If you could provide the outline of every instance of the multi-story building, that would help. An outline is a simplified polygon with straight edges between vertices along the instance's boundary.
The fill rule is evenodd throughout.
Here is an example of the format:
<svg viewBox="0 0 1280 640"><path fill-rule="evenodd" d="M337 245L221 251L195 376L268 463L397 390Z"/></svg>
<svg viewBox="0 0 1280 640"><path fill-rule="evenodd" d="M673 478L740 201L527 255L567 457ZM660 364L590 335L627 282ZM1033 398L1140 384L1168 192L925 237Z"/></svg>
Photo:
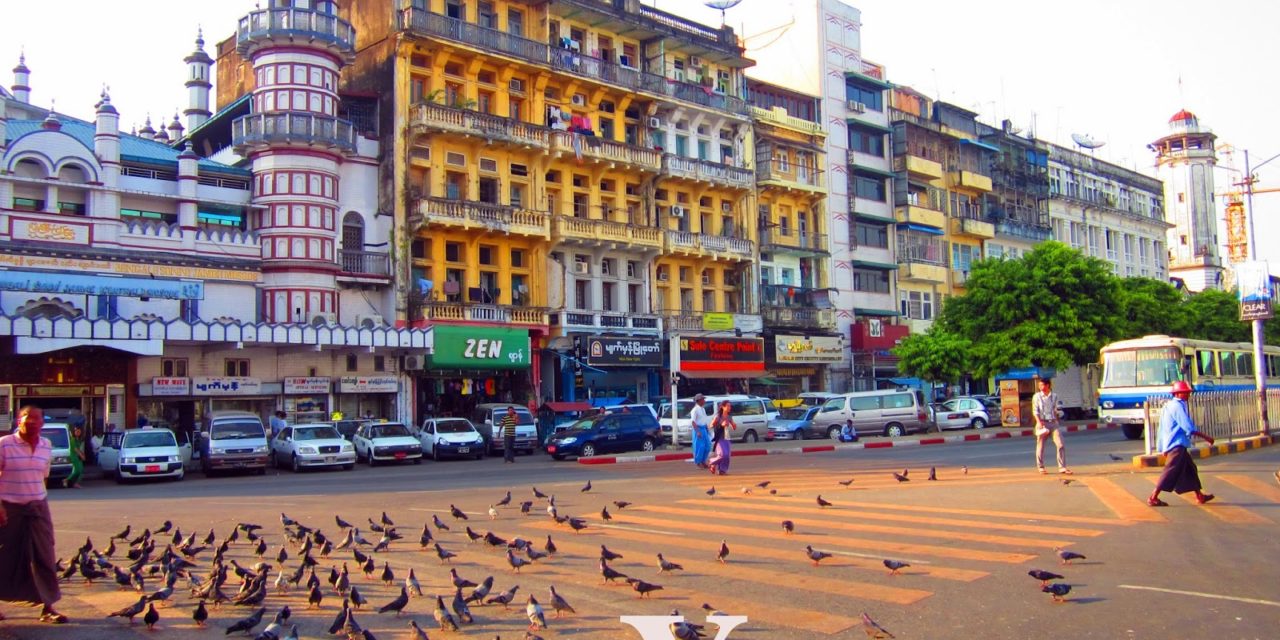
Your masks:
<svg viewBox="0 0 1280 640"><path fill-rule="evenodd" d="M1091 154L1051 144L1049 150L1050 216L1055 240L1068 244L1086 254L1108 261L1116 275L1123 277L1146 277L1164 280L1170 276L1166 238L1170 225L1164 219L1164 188L1161 181L1117 165L1099 160Z"/></svg>
<svg viewBox="0 0 1280 640"><path fill-rule="evenodd" d="M981 140L999 149L991 166L992 190L985 205L987 218L994 226L994 236L984 243L983 257L1017 259L1037 244L1050 238L1052 234L1049 212L1049 191L1048 144L1015 131L1010 120L1004 120L999 129L978 122Z"/></svg>
<svg viewBox="0 0 1280 640"><path fill-rule="evenodd" d="M337 71L353 51L352 28L323 7L258 9L241 20L236 40L259 78L259 92L207 121L209 64L200 39L188 58L189 132L177 119L155 130L148 124L135 135L120 132L120 115L104 92L92 123L30 105L29 70L20 64L14 94L0 96L0 255L6 267L0 302L0 411L30 402L57 412L82 411L93 427L131 426L139 415L188 431L210 410L243 409L265 414L283 408L294 421L324 419L334 411L399 418L410 414L399 375L400 356L424 353L430 346L428 332L386 326L379 318L392 309L388 222L379 216L370 185L376 184L377 143L333 115L344 97L335 92Z"/></svg>
<svg viewBox="0 0 1280 640"><path fill-rule="evenodd" d="M845 338L838 332L829 278L830 256L825 171L825 129L821 123L819 99L775 85L748 80L755 129L760 249L759 299L766 342L766 367L772 377L783 385L779 394L830 389L829 368L844 361Z"/></svg>
<svg viewBox="0 0 1280 640"><path fill-rule="evenodd" d="M1185 109L1177 112L1169 120L1170 133L1149 145L1156 155L1157 172L1164 185L1164 199L1168 208L1166 220L1171 223L1167 231L1169 277L1179 279L1192 291L1229 286L1219 246L1213 170L1217 163L1215 143L1216 137L1209 128L1201 126L1196 116Z"/></svg>

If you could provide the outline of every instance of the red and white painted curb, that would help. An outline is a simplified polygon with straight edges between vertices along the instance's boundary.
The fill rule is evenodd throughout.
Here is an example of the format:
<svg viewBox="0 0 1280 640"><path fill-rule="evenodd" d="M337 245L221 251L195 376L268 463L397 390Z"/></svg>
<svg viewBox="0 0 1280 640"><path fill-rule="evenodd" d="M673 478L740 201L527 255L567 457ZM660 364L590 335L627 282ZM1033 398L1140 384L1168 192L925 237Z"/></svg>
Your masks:
<svg viewBox="0 0 1280 640"><path fill-rule="evenodd" d="M1034 429L1012 429L992 428L987 430L956 435L930 437L918 439L887 440L768 449L734 449L733 457L819 453L840 450L877 449L900 447L937 445L1034 436ZM578 459L578 464L595 465L679 461L692 459L692 452L673 452L639 455L599 456ZM1092 431L1111 428L1115 426L1104 423L1087 423L1061 427L1066 432Z"/></svg>

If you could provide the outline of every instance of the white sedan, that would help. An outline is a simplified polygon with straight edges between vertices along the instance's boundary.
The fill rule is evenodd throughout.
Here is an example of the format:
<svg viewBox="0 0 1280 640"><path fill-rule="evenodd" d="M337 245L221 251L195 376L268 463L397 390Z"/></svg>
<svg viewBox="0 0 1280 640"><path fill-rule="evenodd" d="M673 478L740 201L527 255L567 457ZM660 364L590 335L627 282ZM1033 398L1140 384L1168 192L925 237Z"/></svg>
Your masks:
<svg viewBox="0 0 1280 640"><path fill-rule="evenodd" d="M122 483L127 480L141 478L168 478L181 481L185 474L185 465L190 463L191 445L187 442L180 446L174 433L166 429L145 427L127 431L118 438L108 438L98 453L99 463L107 475Z"/></svg>
<svg viewBox="0 0 1280 640"><path fill-rule="evenodd" d="M367 461L371 467L380 462L395 462L411 460L416 464L420 463L423 456L421 443L411 433L405 425L397 422L377 422L361 425L352 439L357 458Z"/></svg>
<svg viewBox="0 0 1280 640"><path fill-rule="evenodd" d="M464 418L438 418L426 420L418 436L425 455L430 455L437 461L446 457L472 457L479 459L483 457L485 452L484 440L471 422Z"/></svg>
<svg viewBox="0 0 1280 640"><path fill-rule="evenodd" d="M934 412L939 430L972 428L979 429L987 427L991 420L985 404L976 398L962 397L953 399L936 406Z"/></svg>
<svg viewBox="0 0 1280 640"><path fill-rule="evenodd" d="M347 470L353 469L356 459L356 455L353 445L345 440L333 425L325 423L316 423L288 426L281 430L271 441L271 460L277 468L290 467L295 473L304 468L336 466L341 466Z"/></svg>

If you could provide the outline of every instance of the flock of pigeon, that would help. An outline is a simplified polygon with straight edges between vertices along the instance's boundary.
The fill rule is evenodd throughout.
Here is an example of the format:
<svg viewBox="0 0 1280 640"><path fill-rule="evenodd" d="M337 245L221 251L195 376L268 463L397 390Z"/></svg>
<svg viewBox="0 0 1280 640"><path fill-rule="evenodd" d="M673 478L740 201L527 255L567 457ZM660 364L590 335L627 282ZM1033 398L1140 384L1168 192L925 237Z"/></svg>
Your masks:
<svg viewBox="0 0 1280 640"><path fill-rule="evenodd" d="M240 634L259 640L296 640L301 637L289 605L283 605L268 619L268 598L277 599L297 589L306 591L307 609L320 609L327 598L342 603L326 632L352 640L375 640L374 634L357 621L357 613L404 614L414 599L434 600L432 616L436 630L454 633L477 621L471 607L501 607L503 617L517 599L518 583L496 593L493 575L475 583L449 568L452 595L425 595L413 567L399 578L389 561L374 558L405 538L384 510L377 521L368 517L367 531L381 536L374 542L366 538L358 527L335 514L336 537L280 513L283 540L272 549L260 524L240 522L220 539L212 528L204 535L183 531L167 519L160 527L136 533L131 525L111 537L107 547L99 551L90 538L66 561L59 561L60 580L81 578L88 584L111 579L119 590L130 589L139 594L137 601L110 614L109 618L126 618L131 626L139 615L149 630L154 630L161 619L160 611L185 591L194 604L190 616L197 626L206 627L212 607L250 607L252 612L226 627L225 635ZM421 527L417 550L434 556L444 566L461 553L446 549L439 536L456 535L459 526L469 542L503 554L514 576L524 567L553 558L560 552L550 534L539 544L517 537L506 539L490 531L476 532L467 513L450 503L451 524L435 514ZM538 640L537 631L548 629L548 608L557 618L576 609L551 585L545 606L532 593L525 598L526 640ZM627 583L640 599L663 589L662 585L622 573L609 564L623 557L601 544L598 565L602 584ZM547 515L576 533L590 526L585 518L559 514L555 497L533 488L532 499L517 503L521 515L531 516L536 501L544 502ZM1033 568L1029 573L1059 603L1071 590L1061 575ZM379 584L400 592L388 602L371 605L352 572L362 573L366 584ZM685 621L671 624L670 630L677 640L707 638L703 625ZM869 638L890 638L894 636L863 612L862 625ZM656 553L657 575L668 575L683 570L683 566ZM487 509L492 521L514 500L510 491ZM805 557L816 567L834 554L804 546ZM882 563L891 576L912 565L886 557ZM411 619L407 630L415 640L428 640L428 631ZM758 489L777 495L769 480L741 489L747 495ZM241 555L251 554L257 561L247 568L230 556L233 548ZM1055 549L1063 565L1085 556L1063 549ZM731 550L723 539L715 555L719 563L727 563ZM784 535L794 534L797 525L789 519L781 522ZM819 510L835 506L819 494L815 500ZM908 469L892 475L899 482L910 482ZM599 513L602 523L614 519L606 505ZM610 503L619 512L632 503L620 500ZM705 602L702 607L709 615L723 615ZM579 491L588 494L593 488L589 481ZM936 470L931 467L928 480L937 480ZM837 483L848 489L853 478ZM705 493L715 497L714 486Z"/></svg>

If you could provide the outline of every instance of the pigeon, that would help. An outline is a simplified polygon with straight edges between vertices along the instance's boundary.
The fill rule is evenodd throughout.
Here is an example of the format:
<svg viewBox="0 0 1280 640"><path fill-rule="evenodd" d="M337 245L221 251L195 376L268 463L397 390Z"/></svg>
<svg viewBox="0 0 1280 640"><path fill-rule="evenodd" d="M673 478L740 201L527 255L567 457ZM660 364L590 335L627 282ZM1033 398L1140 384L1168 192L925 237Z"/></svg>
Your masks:
<svg viewBox="0 0 1280 640"><path fill-rule="evenodd" d="M664 588L660 585L646 582L642 580L634 578L630 578L626 581L632 585L633 590L637 592L639 598L643 598L653 591L661 590Z"/></svg>
<svg viewBox="0 0 1280 640"><path fill-rule="evenodd" d="M164 534L170 532L173 528L173 523L169 520L165 520L162 524L154 533L157 535Z"/></svg>
<svg viewBox="0 0 1280 640"><path fill-rule="evenodd" d="M284 527L293 527L298 526L298 522L288 517L285 513L281 512L280 517L281 522Z"/></svg>
<svg viewBox="0 0 1280 640"><path fill-rule="evenodd" d="M662 553L658 553L657 557L659 573L665 573L677 570L682 570L684 569L682 565L672 562L666 560Z"/></svg>
<svg viewBox="0 0 1280 640"><path fill-rule="evenodd" d="M527 601L526 608L526 615L529 621L529 630L538 630L547 628L544 610L533 595L530 594Z"/></svg>
<svg viewBox="0 0 1280 640"><path fill-rule="evenodd" d="M499 513L495 505L490 505L488 509L488 514L491 520L496 520L499 514Z"/></svg>
<svg viewBox="0 0 1280 640"><path fill-rule="evenodd" d="M391 585L395 580L394 573L387 562L384 562L384 566L380 576L381 581L386 585Z"/></svg>
<svg viewBox="0 0 1280 640"><path fill-rule="evenodd" d="M1057 579L1063 579L1064 576L1047 571L1037 569L1028 570L1028 575L1042 582L1042 586L1048 583L1049 581Z"/></svg>
<svg viewBox="0 0 1280 640"><path fill-rule="evenodd" d="M348 601L344 601L342 608L336 616L328 629L328 633L332 635L337 635L341 629L345 626L350 613L350 604Z"/></svg>
<svg viewBox="0 0 1280 640"><path fill-rule="evenodd" d="M703 609L707 616L719 616L728 615L723 612L713 607L709 604L704 602L701 606L701 609Z"/></svg>
<svg viewBox="0 0 1280 640"><path fill-rule="evenodd" d="M602 544L600 548L601 549L600 556L602 560L612 561L623 558L623 555L612 551Z"/></svg>
<svg viewBox="0 0 1280 640"><path fill-rule="evenodd" d="M372 551L376 553L386 551L393 539L384 533L383 537L376 543Z"/></svg>
<svg viewBox="0 0 1280 640"><path fill-rule="evenodd" d="M550 590L551 597L550 602L551 607L555 610L555 618L559 618L561 611L567 611L576 614L574 608L558 593L552 584Z"/></svg>
<svg viewBox="0 0 1280 640"><path fill-rule="evenodd" d="M501 500L496 503L496 506L505 506L509 505L512 499L512 495L510 491L507 491L505 495Z"/></svg>
<svg viewBox="0 0 1280 640"><path fill-rule="evenodd" d="M1084 555L1057 547L1054 549L1060 559L1061 564L1071 564L1071 560L1079 560L1088 559Z"/></svg>
<svg viewBox="0 0 1280 640"><path fill-rule="evenodd" d="M537 551L531 545L525 547L525 551L527 556L531 561L535 561L543 559L549 556L549 554Z"/></svg>
<svg viewBox="0 0 1280 640"><path fill-rule="evenodd" d="M473 590L471 594L465 598L465 603L470 603L475 602L483 604L484 598L488 596L492 588L494 580L492 576L487 576L482 582L480 586Z"/></svg>
<svg viewBox="0 0 1280 640"><path fill-rule="evenodd" d="M409 625L412 630L412 636L414 640L429 640L429 637L423 629L414 620L410 620Z"/></svg>
<svg viewBox="0 0 1280 640"><path fill-rule="evenodd" d="M532 563L531 561L514 555L512 551L508 548L506 555L508 563L516 573L519 573L521 567Z"/></svg>
<svg viewBox="0 0 1280 640"><path fill-rule="evenodd" d="M1042 586L1042 592L1051 594L1053 602L1065 602L1064 598L1072 589L1071 585L1063 583L1053 583Z"/></svg>
<svg viewBox="0 0 1280 640"><path fill-rule="evenodd" d="M891 472L895 480L900 483L905 482L909 482L909 479L905 473L900 474L896 472ZM906 471L904 468L904 472Z"/></svg>
<svg viewBox="0 0 1280 640"><path fill-rule="evenodd" d="M927 478L928 481L937 481L936 467L930 467L929 474Z"/></svg>
<svg viewBox="0 0 1280 640"><path fill-rule="evenodd" d="M853 483L855 479L851 478L847 480L838 481L838 484L847 488L848 487Z"/></svg>
<svg viewBox="0 0 1280 640"><path fill-rule="evenodd" d="M335 591L340 594L345 594L354 589L350 581L349 574L348 574L344 564L344 571L339 575L337 580L333 586Z"/></svg>
<svg viewBox="0 0 1280 640"><path fill-rule="evenodd" d="M544 550L549 554L555 554L558 550L553 541L549 534L544 545Z"/></svg>
<svg viewBox="0 0 1280 640"><path fill-rule="evenodd" d="M154 602L149 603L147 612L144 615L144 623L148 629L153 631L155 625L159 620L160 616L156 610Z"/></svg>
<svg viewBox="0 0 1280 640"><path fill-rule="evenodd" d="M529 515L533 502L531 501L522 501L520 504L520 510L521 514L525 515Z"/></svg>
<svg viewBox="0 0 1280 640"><path fill-rule="evenodd" d="M451 568L450 571L451 583L457 588L466 588L475 587L476 583L461 577L457 572L456 569Z"/></svg>
<svg viewBox="0 0 1280 640"><path fill-rule="evenodd" d="M289 556L286 548L282 546L276 556L276 560L277 564L282 565L288 560Z"/></svg>
<svg viewBox="0 0 1280 640"><path fill-rule="evenodd" d="M872 619L864 611L861 615L863 627L868 637L875 639L893 639L895 636Z"/></svg>
<svg viewBox="0 0 1280 640"><path fill-rule="evenodd" d="M266 611L266 607L259 607L253 614L234 623L226 629L226 636L233 633L240 632L247 634L261 622L262 618Z"/></svg>
<svg viewBox="0 0 1280 640"><path fill-rule="evenodd" d="M128 618L132 626L134 617L142 613L147 606L148 600L146 596L140 596L137 602L114 612L106 617L121 617Z"/></svg>
<svg viewBox="0 0 1280 640"><path fill-rule="evenodd" d="M410 568L408 576L405 579L405 587L408 592L415 596L419 597L423 596L420 584L414 573L414 569Z"/></svg>
<svg viewBox="0 0 1280 640"><path fill-rule="evenodd" d="M587 528L586 522L575 518L570 518L568 522L570 528L577 532Z"/></svg>
<svg viewBox="0 0 1280 640"><path fill-rule="evenodd" d="M824 508L832 506L834 504L822 498L819 494L816 499L816 503L820 508Z"/></svg>
<svg viewBox="0 0 1280 640"><path fill-rule="evenodd" d="M428 525L424 524L420 538L420 543L421 549L425 550L434 539L431 533Z"/></svg>
<svg viewBox="0 0 1280 640"><path fill-rule="evenodd" d="M717 494L715 487L713 486L704 493L709 496L713 497Z"/></svg>
<svg viewBox="0 0 1280 640"><path fill-rule="evenodd" d="M669 629L672 635L678 640L700 640L706 637L703 632L704 627L687 621L683 621L674 622L669 625ZM673 609L670 615L675 616L680 616L679 611Z"/></svg>
<svg viewBox="0 0 1280 640"><path fill-rule="evenodd" d="M450 515L456 519L463 520L468 520L468 516L454 505L450 504Z"/></svg>
<svg viewBox="0 0 1280 640"><path fill-rule="evenodd" d="M818 566L821 560L832 557L831 553L815 550L813 549L811 545L807 545L805 549L808 557L812 561L814 566Z"/></svg>
<svg viewBox="0 0 1280 640"><path fill-rule="evenodd" d="M1123 461L1125 457L1115 455L1113 454L1108 454L1109 459L1113 461Z"/></svg>
<svg viewBox="0 0 1280 640"><path fill-rule="evenodd" d="M724 564L725 560L729 554L729 549L725 540L723 538L717 554L718 561Z"/></svg>
<svg viewBox="0 0 1280 640"><path fill-rule="evenodd" d="M455 553L447 551L437 543L434 545L437 556L442 564L452 558L456 557Z"/></svg>
<svg viewBox="0 0 1280 640"><path fill-rule="evenodd" d="M618 510L622 510L629 506L631 506L633 503L625 501L613 501L613 503Z"/></svg>
<svg viewBox="0 0 1280 640"><path fill-rule="evenodd" d="M495 547L500 547L509 545L508 541L492 533L487 531L483 537L484 541L489 545Z"/></svg>
<svg viewBox="0 0 1280 640"><path fill-rule="evenodd" d="M318 585L311 589L308 598L308 608L320 608L323 598L323 594Z"/></svg>
<svg viewBox="0 0 1280 640"><path fill-rule="evenodd" d="M1061 483L1063 486L1067 486L1071 484L1073 481L1072 479L1063 478L1062 480L1061 478Z"/></svg>
<svg viewBox="0 0 1280 640"><path fill-rule="evenodd" d="M611 521L613 516L608 512L607 507L603 507L601 512L601 516L602 520L607 521Z"/></svg>
<svg viewBox="0 0 1280 640"><path fill-rule="evenodd" d="M458 631L459 627L457 622L453 615L448 612L445 608L442 597L438 596L436 598L437 603L433 615L439 627L443 631Z"/></svg>
<svg viewBox="0 0 1280 640"><path fill-rule="evenodd" d="M293 624L288 634L281 639L283 640L300 640L297 624Z"/></svg>
<svg viewBox="0 0 1280 640"><path fill-rule="evenodd" d="M372 579L376 566L374 558L370 556L366 560L361 569L367 579Z"/></svg>
<svg viewBox="0 0 1280 640"><path fill-rule="evenodd" d="M912 566L905 562L889 559L883 559L883 565L891 571L890 575L897 575L901 569Z"/></svg>
<svg viewBox="0 0 1280 640"><path fill-rule="evenodd" d="M203 600L199 600L191 617L198 627L203 628L205 627L209 616L207 609Z"/></svg>
<svg viewBox="0 0 1280 640"><path fill-rule="evenodd" d="M490 597L485 601L485 604L502 604L505 609L509 609L510 602L512 602L520 586L515 585L506 591L498 595Z"/></svg>
<svg viewBox="0 0 1280 640"><path fill-rule="evenodd" d="M348 529L353 528L351 524L347 522L340 517L335 514L335 520L336 526L340 529Z"/></svg>
<svg viewBox="0 0 1280 640"><path fill-rule="evenodd" d="M552 504L547 504L546 511L548 515L553 518L557 518L558 514L556 507Z"/></svg>
<svg viewBox="0 0 1280 640"><path fill-rule="evenodd" d="M626 575L611 568L604 559L600 559L600 569L603 580L602 583L612 582L620 578L627 579Z"/></svg>
<svg viewBox="0 0 1280 640"><path fill-rule="evenodd" d="M382 511L380 520L383 525L390 527L394 527L395 525L393 521L388 517L385 511Z"/></svg>
<svg viewBox="0 0 1280 640"><path fill-rule="evenodd" d="M771 483L771 481L763 481L761 482L756 484L755 486L762 489L766 489Z"/></svg>
<svg viewBox="0 0 1280 640"><path fill-rule="evenodd" d="M776 496L777 494L777 489L769 489L769 494L773 496Z"/></svg>
<svg viewBox="0 0 1280 640"><path fill-rule="evenodd" d="M469 526L465 526L465 532L466 536L470 539L471 542L475 542L483 538L484 536L472 530Z"/></svg>
<svg viewBox="0 0 1280 640"><path fill-rule="evenodd" d="M449 526L436 515L432 516L434 525L438 530L449 531Z"/></svg>
<svg viewBox="0 0 1280 640"><path fill-rule="evenodd" d="M127 525L123 530L111 537L111 541L118 540L127 541L132 531L131 525Z"/></svg>
<svg viewBox="0 0 1280 640"><path fill-rule="evenodd" d="M544 499L548 498L548 496L539 491L536 487L532 487L532 492L535 498L540 499Z"/></svg>
<svg viewBox="0 0 1280 640"><path fill-rule="evenodd" d="M784 520L781 522L781 526L785 534L789 535L793 533L795 529L794 523L790 520Z"/></svg>
<svg viewBox="0 0 1280 640"><path fill-rule="evenodd" d="M395 611L398 618L409 601L409 595L406 589L402 587L399 596L388 603L379 608L378 613L385 613L391 611Z"/></svg>

